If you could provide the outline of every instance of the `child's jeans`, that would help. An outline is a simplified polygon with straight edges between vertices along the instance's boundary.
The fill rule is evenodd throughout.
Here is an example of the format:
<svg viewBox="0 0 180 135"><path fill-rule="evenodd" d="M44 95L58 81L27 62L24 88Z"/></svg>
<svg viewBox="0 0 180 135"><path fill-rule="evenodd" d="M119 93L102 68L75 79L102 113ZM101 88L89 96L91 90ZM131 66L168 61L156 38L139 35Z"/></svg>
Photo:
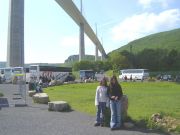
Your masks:
<svg viewBox="0 0 180 135"><path fill-rule="evenodd" d="M106 102L99 102L99 105L97 105L97 109L96 118L96 123L103 124L104 120L104 114L106 106Z"/></svg>

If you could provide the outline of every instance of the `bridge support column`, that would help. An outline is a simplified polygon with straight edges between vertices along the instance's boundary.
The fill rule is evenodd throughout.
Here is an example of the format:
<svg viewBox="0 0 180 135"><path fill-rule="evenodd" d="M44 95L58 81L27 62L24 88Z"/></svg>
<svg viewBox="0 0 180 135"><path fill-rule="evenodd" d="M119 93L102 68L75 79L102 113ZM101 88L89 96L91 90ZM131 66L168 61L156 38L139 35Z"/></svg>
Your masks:
<svg viewBox="0 0 180 135"><path fill-rule="evenodd" d="M102 61L106 58L105 57L102 53L101 55L101 59Z"/></svg>
<svg viewBox="0 0 180 135"><path fill-rule="evenodd" d="M24 66L24 0L10 0L9 11L8 33L7 50L7 66L15 67L16 66Z"/></svg>
<svg viewBox="0 0 180 135"><path fill-rule="evenodd" d="M79 61L85 60L84 59L85 55L85 51L84 40L84 24L82 23L80 23L80 38L79 51Z"/></svg>
<svg viewBox="0 0 180 135"><path fill-rule="evenodd" d="M98 61L98 48L99 47L95 46L95 61Z"/></svg>

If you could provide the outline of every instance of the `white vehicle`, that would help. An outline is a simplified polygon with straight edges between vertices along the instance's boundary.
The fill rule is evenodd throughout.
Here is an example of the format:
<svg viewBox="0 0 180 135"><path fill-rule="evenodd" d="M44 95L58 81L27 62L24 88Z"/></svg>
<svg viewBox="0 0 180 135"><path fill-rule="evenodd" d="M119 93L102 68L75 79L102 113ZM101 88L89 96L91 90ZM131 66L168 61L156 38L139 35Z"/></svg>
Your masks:
<svg viewBox="0 0 180 135"><path fill-rule="evenodd" d="M119 76L120 79L125 80L143 80L148 78L149 76L149 74L148 69L122 69L124 70L120 70L121 74Z"/></svg>
<svg viewBox="0 0 180 135"><path fill-rule="evenodd" d="M72 74L72 68L68 67L62 67L48 66L32 65L30 65L29 69L30 77L39 82L40 78L41 79L47 82L48 81L52 80L50 79L61 80L61 79L64 80L71 72Z"/></svg>
<svg viewBox="0 0 180 135"><path fill-rule="evenodd" d="M0 76L2 77L4 74L4 68L0 68Z"/></svg>
<svg viewBox="0 0 180 135"><path fill-rule="evenodd" d="M13 68L9 67L5 67L7 68L4 68L4 81L7 83L11 83L12 82L13 72Z"/></svg>
<svg viewBox="0 0 180 135"><path fill-rule="evenodd" d="M100 71L102 72L96 72L95 74L95 78L97 81L101 81L105 76L104 71Z"/></svg>
<svg viewBox="0 0 180 135"><path fill-rule="evenodd" d="M0 68L0 80L1 78L0 83L1 83L5 81L5 79L4 72L5 68Z"/></svg>
<svg viewBox="0 0 180 135"><path fill-rule="evenodd" d="M13 67L13 71L14 75L19 74L24 74L25 72L23 67Z"/></svg>
<svg viewBox="0 0 180 135"><path fill-rule="evenodd" d="M20 76L24 76L25 77L26 72L24 67L13 67L13 76L18 76L16 77ZM24 77L24 79L25 79L25 78Z"/></svg>

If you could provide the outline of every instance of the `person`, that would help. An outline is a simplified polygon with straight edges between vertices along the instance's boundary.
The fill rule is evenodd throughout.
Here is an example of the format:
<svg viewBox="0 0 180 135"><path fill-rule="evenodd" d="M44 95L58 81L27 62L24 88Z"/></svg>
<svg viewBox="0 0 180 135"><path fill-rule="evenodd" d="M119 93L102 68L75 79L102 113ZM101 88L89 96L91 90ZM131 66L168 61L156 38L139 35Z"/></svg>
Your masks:
<svg viewBox="0 0 180 135"><path fill-rule="evenodd" d="M29 91L34 90L35 90L35 81L33 77L30 77L29 84Z"/></svg>
<svg viewBox="0 0 180 135"><path fill-rule="evenodd" d="M132 81L132 73L130 76L130 81Z"/></svg>
<svg viewBox="0 0 180 135"><path fill-rule="evenodd" d="M42 77L40 77L39 79L39 83L38 81L36 87L36 92L38 93L42 93L43 92L42 89L42 85L43 85L42 81Z"/></svg>
<svg viewBox="0 0 180 135"><path fill-rule="evenodd" d="M112 76L110 80L110 82L108 90L108 94L110 101L111 118L110 122L110 126L111 130L121 129L120 128L122 123L121 122L121 98L123 95L122 89L120 84L118 83L117 78L116 76Z"/></svg>
<svg viewBox="0 0 180 135"><path fill-rule="evenodd" d="M124 80L127 81L127 76L125 74Z"/></svg>
<svg viewBox="0 0 180 135"><path fill-rule="evenodd" d="M103 125L104 121L104 114L105 110L108 105L109 97L108 99L107 91L108 87L107 86L107 82L106 78L104 78L100 81L100 85L98 86L97 87L95 97L95 105L97 109L96 116L96 121L94 125L95 126L105 126Z"/></svg>

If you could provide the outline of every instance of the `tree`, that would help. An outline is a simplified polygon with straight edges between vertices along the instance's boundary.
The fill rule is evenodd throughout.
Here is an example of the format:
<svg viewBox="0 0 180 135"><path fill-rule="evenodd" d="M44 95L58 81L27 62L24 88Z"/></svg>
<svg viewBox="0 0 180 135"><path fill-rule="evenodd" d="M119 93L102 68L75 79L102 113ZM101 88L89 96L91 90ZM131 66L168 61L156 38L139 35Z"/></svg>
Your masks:
<svg viewBox="0 0 180 135"><path fill-rule="evenodd" d="M73 66L73 70L77 71L80 70L84 70L93 69L93 65L92 62L88 61L79 61L81 62L76 62Z"/></svg>
<svg viewBox="0 0 180 135"><path fill-rule="evenodd" d="M94 72L98 72L102 70L106 71L107 70L111 69L112 66L111 66L110 62L106 60L107 61L84 61L76 62L73 66L73 70L75 71L82 70L86 70L90 69L96 71Z"/></svg>
<svg viewBox="0 0 180 135"><path fill-rule="evenodd" d="M129 66L129 62L127 58L124 56L120 54L122 53L118 52L115 52L110 55L110 59L113 69L113 70L118 71L121 69L126 68L130 67Z"/></svg>
<svg viewBox="0 0 180 135"><path fill-rule="evenodd" d="M167 70L171 70L176 69L176 63L180 62L176 60L178 60L178 52L177 51L173 49L173 50L170 51L167 56L165 60L165 63Z"/></svg>
<svg viewBox="0 0 180 135"><path fill-rule="evenodd" d="M129 52L126 50L125 50L121 52L121 55L125 56L127 59L129 64L129 68L135 68L136 65L135 60L135 56L136 55L132 54L132 50L131 52ZM131 47L132 47L132 46L131 45Z"/></svg>

